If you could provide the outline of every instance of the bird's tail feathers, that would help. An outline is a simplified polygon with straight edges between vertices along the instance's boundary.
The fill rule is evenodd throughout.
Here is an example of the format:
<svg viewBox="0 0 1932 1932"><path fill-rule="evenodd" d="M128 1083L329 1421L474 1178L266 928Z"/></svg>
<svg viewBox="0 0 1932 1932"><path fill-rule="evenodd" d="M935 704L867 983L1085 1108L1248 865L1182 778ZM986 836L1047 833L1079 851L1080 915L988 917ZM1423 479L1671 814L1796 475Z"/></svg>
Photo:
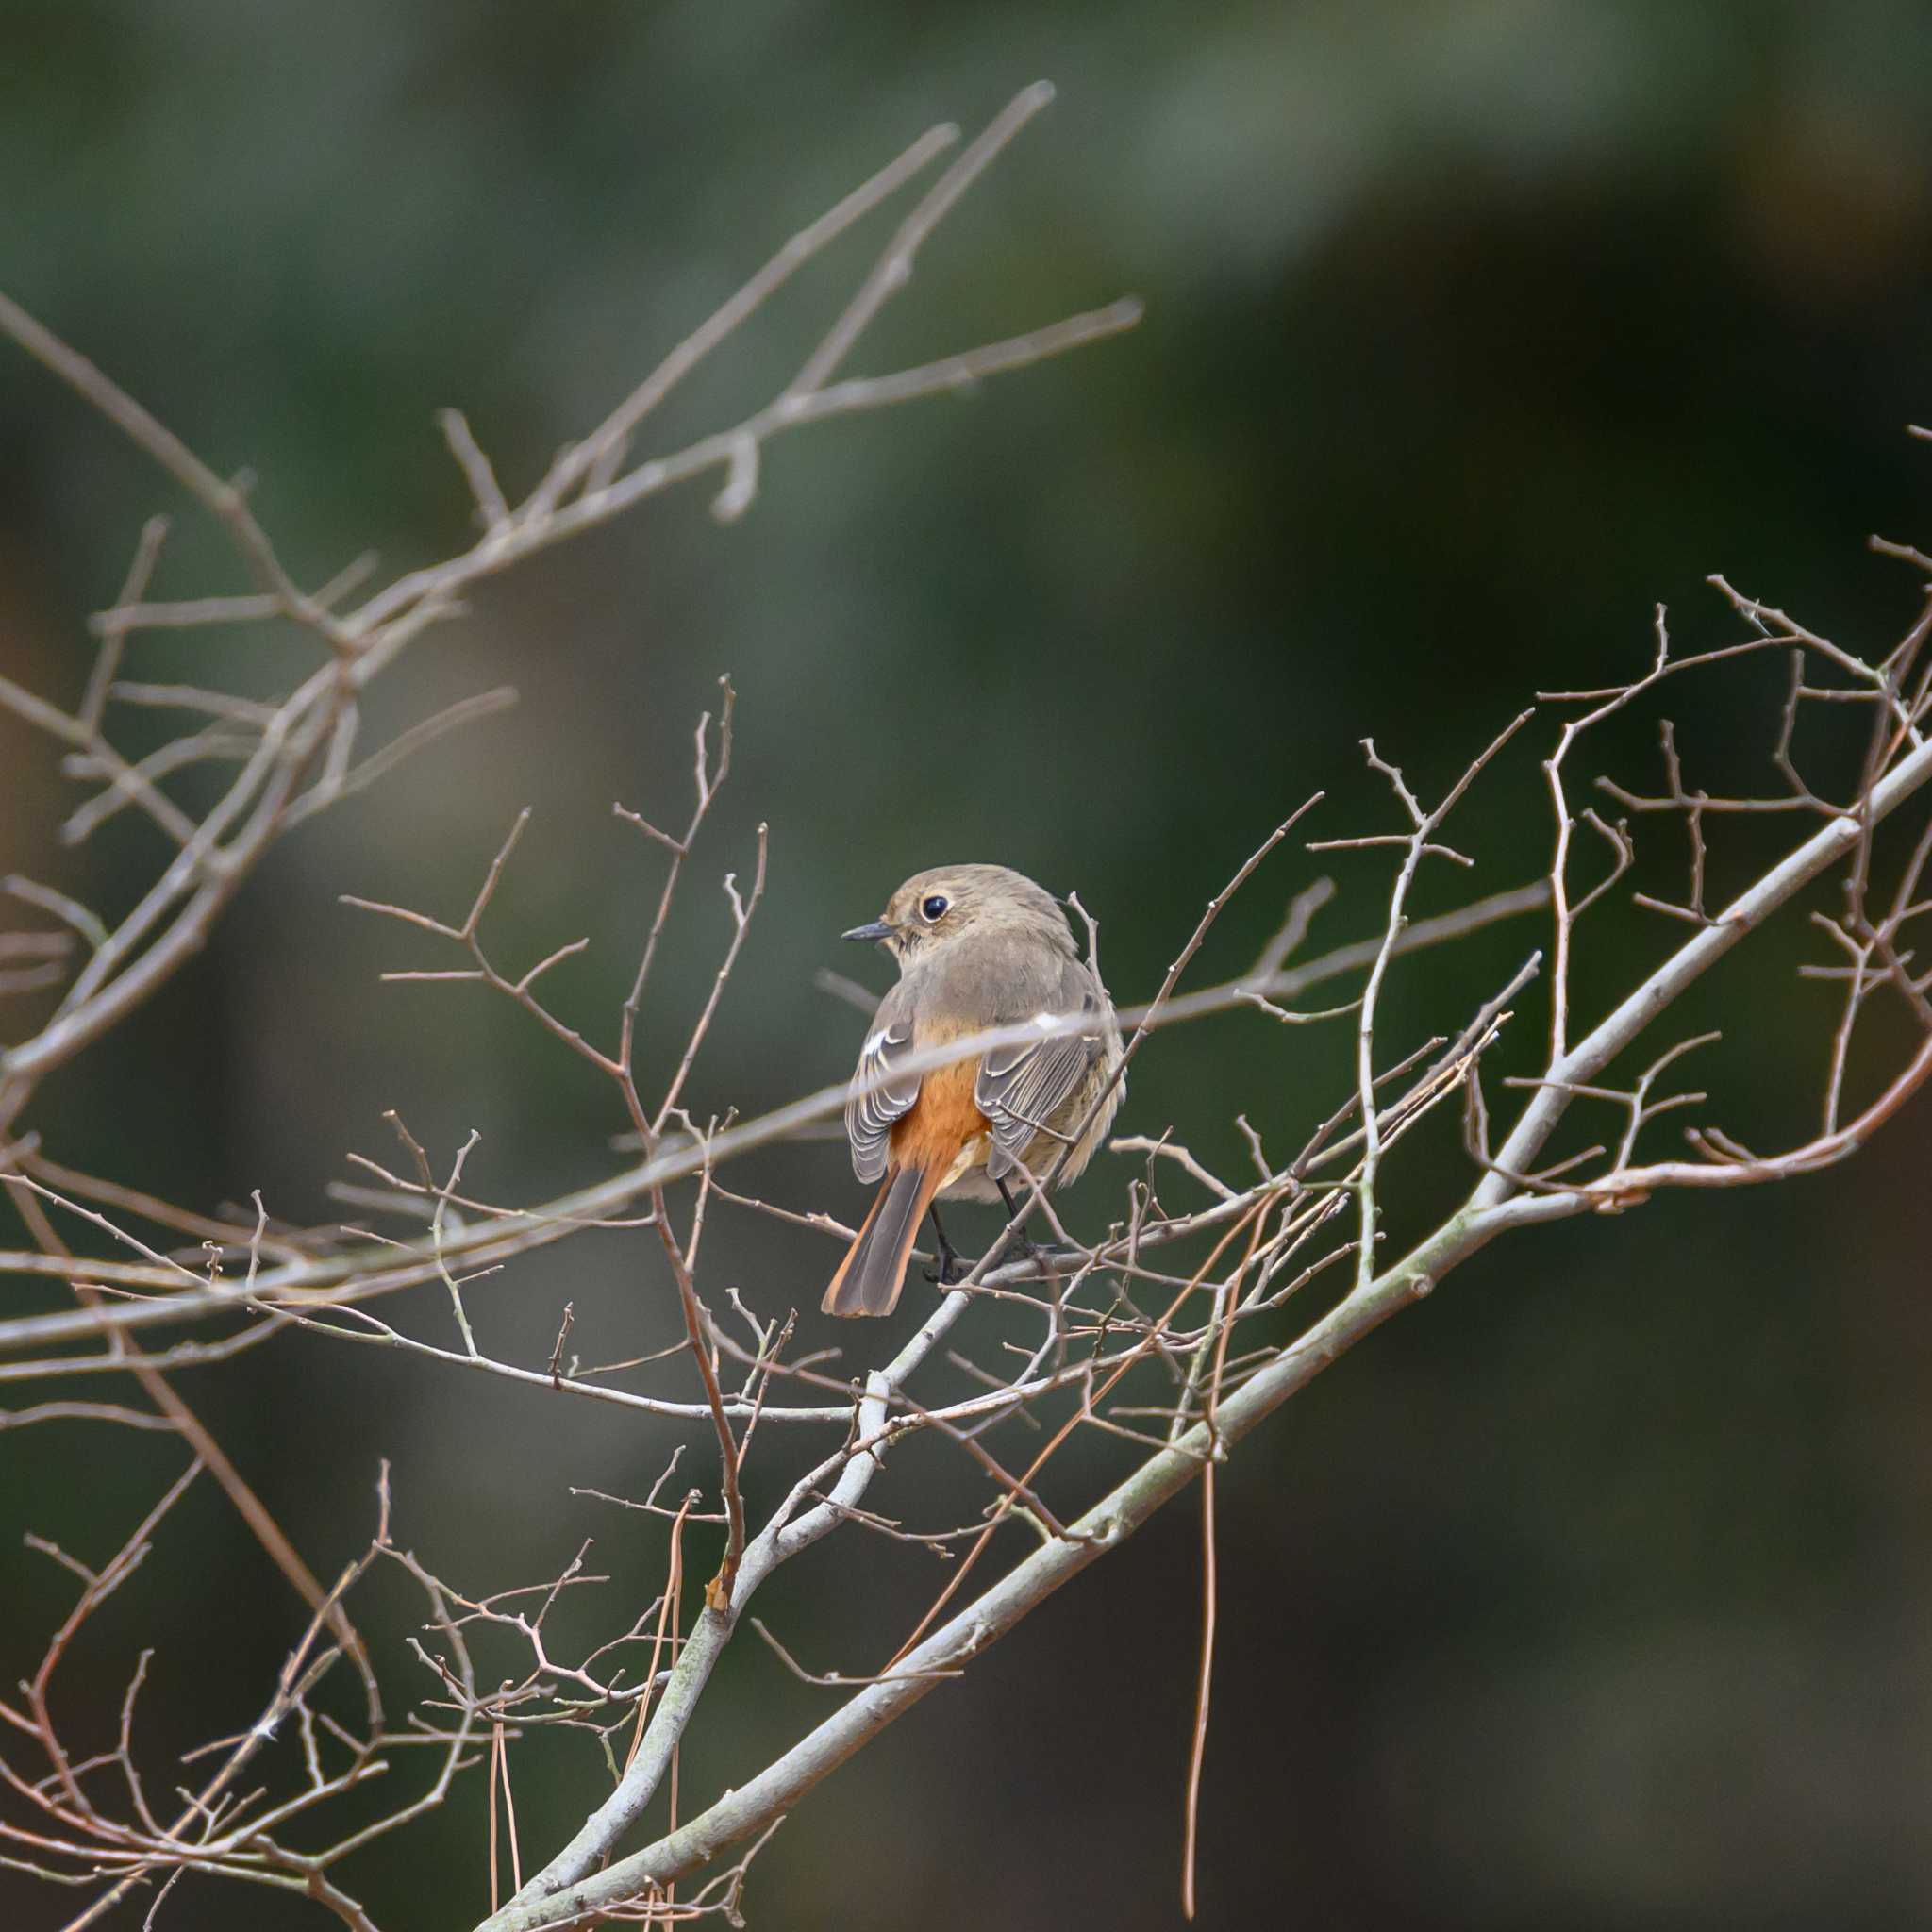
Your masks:
<svg viewBox="0 0 1932 1932"><path fill-rule="evenodd" d="M941 1168L910 1165L891 1167L849 1252L828 1286L822 1302L822 1311L838 1317L890 1315L899 1296L917 1231L944 1176Z"/></svg>

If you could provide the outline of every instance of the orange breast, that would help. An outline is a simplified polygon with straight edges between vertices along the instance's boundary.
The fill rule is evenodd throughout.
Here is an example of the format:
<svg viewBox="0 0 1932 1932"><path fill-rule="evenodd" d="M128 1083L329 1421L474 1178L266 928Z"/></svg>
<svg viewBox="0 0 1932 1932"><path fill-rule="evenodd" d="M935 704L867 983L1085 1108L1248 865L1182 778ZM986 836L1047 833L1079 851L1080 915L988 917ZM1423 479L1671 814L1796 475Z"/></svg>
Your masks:
<svg viewBox="0 0 1932 1932"><path fill-rule="evenodd" d="M970 1060L935 1070L924 1076L918 1100L891 1129L891 1143L892 1164L945 1171L967 1141L989 1130L990 1124L974 1099L977 1062Z"/></svg>

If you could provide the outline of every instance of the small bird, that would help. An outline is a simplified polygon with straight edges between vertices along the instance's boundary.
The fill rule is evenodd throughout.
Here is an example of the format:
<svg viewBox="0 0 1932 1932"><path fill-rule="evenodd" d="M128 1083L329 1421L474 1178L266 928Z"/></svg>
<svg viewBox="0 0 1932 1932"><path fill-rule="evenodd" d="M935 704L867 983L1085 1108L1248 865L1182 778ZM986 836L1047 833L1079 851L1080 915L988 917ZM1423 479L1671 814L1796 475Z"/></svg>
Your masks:
<svg viewBox="0 0 1932 1932"><path fill-rule="evenodd" d="M1019 1212L1010 1182L1024 1190L1066 1153L1056 1185L1077 1178L1104 1138L1124 1096L1121 1036L1113 1007L1095 974L1077 958L1074 937L1060 904L1037 883L1004 866L969 863L921 871L896 889L881 918L843 933L844 940L880 942L896 958L901 977L881 1004L860 1054L844 1115L853 1164L861 1182L884 1181L849 1253L824 1291L823 1311L839 1316L886 1316L898 1299L920 1222L930 1212L940 1252L940 1282L950 1281L958 1260L939 1220L935 1198L1004 1202L1010 1218ZM922 1073L893 1074L908 1057L981 1031L1024 1023L1046 1024L1070 1015L1091 1015L1091 1031L1042 1036Z"/></svg>

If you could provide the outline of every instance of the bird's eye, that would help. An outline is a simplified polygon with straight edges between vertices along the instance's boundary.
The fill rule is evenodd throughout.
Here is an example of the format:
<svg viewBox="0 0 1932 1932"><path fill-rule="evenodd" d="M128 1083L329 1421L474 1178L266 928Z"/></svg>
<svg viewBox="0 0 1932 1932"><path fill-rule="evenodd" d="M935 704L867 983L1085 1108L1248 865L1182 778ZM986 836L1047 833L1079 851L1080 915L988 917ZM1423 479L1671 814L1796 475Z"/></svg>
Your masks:
<svg viewBox="0 0 1932 1932"><path fill-rule="evenodd" d="M922 916L927 923L935 923L942 917L949 908L949 901L944 895L933 894L924 899L920 908Z"/></svg>

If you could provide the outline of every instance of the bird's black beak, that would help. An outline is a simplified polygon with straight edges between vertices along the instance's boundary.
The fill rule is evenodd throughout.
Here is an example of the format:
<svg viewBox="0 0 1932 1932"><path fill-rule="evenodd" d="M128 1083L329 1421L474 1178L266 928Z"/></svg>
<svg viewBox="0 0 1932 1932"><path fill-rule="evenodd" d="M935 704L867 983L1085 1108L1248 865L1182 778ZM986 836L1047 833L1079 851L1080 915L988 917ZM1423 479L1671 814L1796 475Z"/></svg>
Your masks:
<svg viewBox="0 0 1932 1932"><path fill-rule="evenodd" d="M843 940L855 941L880 941L890 937L893 928L880 919L845 931L841 936Z"/></svg>

